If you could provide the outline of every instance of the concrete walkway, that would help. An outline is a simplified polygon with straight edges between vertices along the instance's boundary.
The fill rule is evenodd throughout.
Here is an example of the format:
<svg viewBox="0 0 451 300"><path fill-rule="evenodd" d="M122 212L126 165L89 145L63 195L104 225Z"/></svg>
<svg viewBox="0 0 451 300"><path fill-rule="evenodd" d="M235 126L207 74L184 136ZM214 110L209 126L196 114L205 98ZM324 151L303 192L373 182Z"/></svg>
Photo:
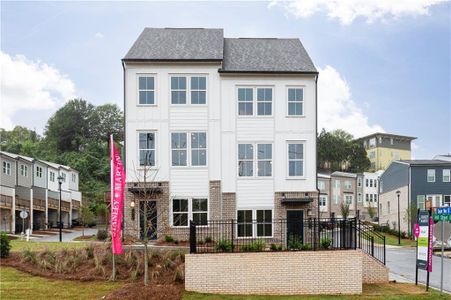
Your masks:
<svg viewBox="0 0 451 300"><path fill-rule="evenodd" d="M71 241L75 238L81 236L82 236L82 230L78 228L75 230L71 230L71 233L62 233L62 240L63 242L67 242ZM57 235L48 235L40 237L34 238L33 241L36 242L58 242L59 240L59 234L55 234ZM93 228L85 228L84 233L86 235L94 235L97 233L97 229Z"/></svg>

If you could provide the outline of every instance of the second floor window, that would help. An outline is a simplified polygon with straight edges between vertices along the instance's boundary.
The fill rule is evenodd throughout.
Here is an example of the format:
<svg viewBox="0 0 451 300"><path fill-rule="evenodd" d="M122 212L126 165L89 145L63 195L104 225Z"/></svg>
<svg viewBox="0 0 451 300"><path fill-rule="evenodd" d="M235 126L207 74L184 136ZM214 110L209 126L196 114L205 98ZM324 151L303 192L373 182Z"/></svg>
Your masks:
<svg viewBox="0 0 451 300"><path fill-rule="evenodd" d="M445 182L450 182L451 176L451 170L449 169L444 169L442 172L442 181Z"/></svg>
<svg viewBox="0 0 451 300"><path fill-rule="evenodd" d="M3 169L3 173L7 175L11 175L11 164L9 162L3 161L2 167Z"/></svg>
<svg viewBox="0 0 451 300"><path fill-rule="evenodd" d="M288 146L288 175L291 177L300 177L304 176L304 144L302 143L289 143Z"/></svg>
<svg viewBox="0 0 451 300"><path fill-rule="evenodd" d="M28 176L28 167L24 165L21 165L21 171L20 169L21 173L21 176L26 177Z"/></svg>
<svg viewBox="0 0 451 300"><path fill-rule="evenodd" d="M139 135L139 165L142 166L155 166L155 133L151 132L140 132Z"/></svg>
<svg viewBox="0 0 451 300"><path fill-rule="evenodd" d="M238 158L239 172L239 176L253 176L254 172L253 173L254 157L254 149L252 144L239 144L238 149Z"/></svg>
<svg viewBox="0 0 451 300"><path fill-rule="evenodd" d="M171 136L172 166L188 166L191 161L191 166L207 166L207 139L206 132L192 132L190 133L184 132L171 133ZM190 154L190 160L189 159L189 152Z"/></svg>
<svg viewBox="0 0 451 300"><path fill-rule="evenodd" d="M238 144L238 158L239 176L244 177L253 177L251 176L265 177L272 176L272 144ZM256 166L257 170L256 175L254 170ZM257 162L255 167L255 156ZM255 149L257 150L257 153L254 153Z"/></svg>
<svg viewBox="0 0 451 300"><path fill-rule="evenodd" d="M349 181L345 181L344 184L344 188L347 189L351 189L352 187L352 183Z"/></svg>
<svg viewBox="0 0 451 300"><path fill-rule="evenodd" d="M261 87L257 88L249 87L238 88L238 115L243 116L251 116L255 115L260 116L272 116L272 111L273 89L268 87Z"/></svg>
<svg viewBox="0 0 451 300"><path fill-rule="evenodd" d="M428 169L427 172L427 182L435 182L435 169Z"/></svg>
<svg viewBox="0 0 451 300"><path fill-rule="evenodd" d="M320 190L324 190L325 188L325 182L323 181L318 181L318 187Z"/></svg>
<svg viewBox="0 0 451 300"><path fill-rule="evenodd" d="M52 182L55 182L55 173L54 172L50 172L49 176L50 178L48 179Z"/></svg>
<svg viewBox="0 0 451 300"><path fill-rule="evenodd" d="M75 184L76 180L76 175L74 174L71 175L72 182L74 182Z"/></svg>
<svg viewBox="0 0 451 300"><path fill-rule="evenodd" d="M154 77L146 76L140 76L139 79L139 104L142 105L151 105L155 104L155 81Z"/></svg>
<svg viewBox="0 0 451 300"><path fill-rule="evenodd" d="M288 88L288 115L291 116L302 116L304 115L303 102L303 88Z"/></svg>
<svg viewBox="0 0 451 300"><path fill-rule="evenodd" d="M36 176L38 177L42 177L42 167L37 166L36 169Z"/></svg>

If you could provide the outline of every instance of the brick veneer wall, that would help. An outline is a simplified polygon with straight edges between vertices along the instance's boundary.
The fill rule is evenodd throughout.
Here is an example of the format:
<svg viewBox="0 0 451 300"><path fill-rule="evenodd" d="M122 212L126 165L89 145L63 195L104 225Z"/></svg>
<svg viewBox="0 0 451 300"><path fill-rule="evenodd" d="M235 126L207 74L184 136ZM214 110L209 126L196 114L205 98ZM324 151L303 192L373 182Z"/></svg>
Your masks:
<svg viewBox="0 0 451 300"><path fill-rule="evenodd" d="M353 250L317 251L237 253L197 254L187 254L185 258L185 290L190 291L208 293L233 294L274 294L285 295L308 294L360 294L362 290L362 252Z"/></svg>
<svg viewBox="0 0 451 300"><path fill-rule="evenodd" d="M389 269L379 261L365 253L363 253L363 274L362 272L363 278L363 283L387 283L389 280Z"/></svg>
<svg viewBox="0 0 451 300"><path fill-rule="evenodd" d="M235 219L237 218L236 213L236 194L234 193L222 193L222 219L226 220Z"/></svg>

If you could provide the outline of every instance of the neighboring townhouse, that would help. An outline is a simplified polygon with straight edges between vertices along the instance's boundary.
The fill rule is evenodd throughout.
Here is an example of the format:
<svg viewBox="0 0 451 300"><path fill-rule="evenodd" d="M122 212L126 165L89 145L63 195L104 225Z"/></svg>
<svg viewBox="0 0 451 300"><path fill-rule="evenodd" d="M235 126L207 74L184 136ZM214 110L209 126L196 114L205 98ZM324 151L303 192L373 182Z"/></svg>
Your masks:
<svg viewBox="0 0 451 300"><path fill-rule="evenodd" d="M331 174L319 173L318 174L317 176L319 195L320 219L321 218L329 218L331 210L330 211L331 191Z"/></svg>
<svg viewBox="0 0 451 300"><path fill-rule="evenodd" d="M358 175L357 190L358 207L362 219L369 220L371 219L370 215L373 215L373 221L377 215L378 207L379 183L379 178L383 171L379 171L377 172L365 172ZM369 212L371 209L371 214Z"/></svg>
<svg viewBox="0 0 451 300"><path fill-rule="evenodd" d="M56 227L58 221L59 195L58 176L61 174L63 178L62 191L62 217L65 227L71 226L72 220L78 217L78 211L81 205L81 194L78 190L78 172L68 167L44 161L34 159L26 156L0 151L1 164L0 209L1 231L12 232L19 233L23 231L23 223L26 229L30 228L33 230L45 229L49 227ZM23 208L27 211L28 217L23 221L20 217L20 213ZM72 182L68 182L70 175Z"/></svg>
<svg viewBox="0 0 451 300"><path fill-rule="evenodd" d="M338 217L338 218L342 217L342 204L346 204L349 205L349 213L348 217L353 217L357 216L356 191L357 175L353 173L343 172L336 171L331 174L331 193L330 208L331 216Z"/></svg>
<svg viewBox="0 0 451 300"><path fill-rule="evenodd" d="M363 144L371 164L371 168L373 171L380 170L385 170L389 166L392 161L401 160L411 160L411 141L416 139L416 137L405 136L385 133L375 133L359 139Z"/></svg>
<svg viewBox="0 0 451 300"><path fill-rule="evenodd" d="M388 225L393 228L398 229L398 203L397 192L399 192L400 219L401 231L408 232L412 232L415 221L416 213L411 213L411 221L408 217L408 211L414 211L418 208L425 209L432 207L450 206L451 198L451 162L440 160L404 160L393 162L385 172L381 175L380 180L379 211L379 223Z"/></svg>
<svg viewBox="0 0 451 300"><path fill-rule="evenodd" d="M15 206L15 189L17 181L17 176L16 172L17 170L16 157L7 153L0 152L0 164L1 168L0 177L0 231L13 232L15 227L15 218L13 218L13 213Z"/></svg>
<svg viewBox="0 0 451 300"><path fill-rule="evenodd" d="M444 154L442 155L437 155L433 158L436 160L450 161L451 163L451 154Z"/></svg>
<svg viewBox="0 0 451 300"><path fill-rule="evenodd" d="M299 39L255 38L224 38L222 29L173 29L146 28L123 59L125 94L125 144L127 185L124 215L126 233L138 237L142 230L144 199L152 209L147 218L154 225L150 237L173 232L187 237L190 219L200 225L207 225L207 220L237 220L236 237L271 237L276 230L272 223L272 219L298 219L317 216L318 200L316 185L316 89L317 71ZM144 183L144 172L149 175Z"/></svg>

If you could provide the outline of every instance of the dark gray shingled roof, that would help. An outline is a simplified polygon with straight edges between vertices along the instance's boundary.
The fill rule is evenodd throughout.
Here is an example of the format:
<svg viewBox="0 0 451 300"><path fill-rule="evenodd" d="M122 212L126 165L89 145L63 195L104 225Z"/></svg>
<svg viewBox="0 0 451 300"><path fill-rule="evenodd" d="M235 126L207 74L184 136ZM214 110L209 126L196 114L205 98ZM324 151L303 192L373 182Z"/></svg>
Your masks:
<svg viewBox="0 0 451 300"><path fill-rule="evenodd" d="M172 61L176 60L193 61L199 60L212 61L216 60L219 61L223 59L223 29L182 28L145 28L124 58L125 61L130 60L135 60L139 61L143 60L154 61Z"/></svg>
<svg viewBox="0 0 451 300"><path fill-rule="evenodd" d="M260 38L224 38L224 57L223 66L220 72L260 72L293 73L316 73L317 71L312 61L299 39L282 39Z"/></svg>
<svg viewBox="0 0 451 300"><path fill-rule="evenodd" d="M431 160L427 159L429 160L400 160L401 163L404 163L415 166L416 165L451 165L451 162L447 161L439 160L434 160L436 159Z"/></svg>

